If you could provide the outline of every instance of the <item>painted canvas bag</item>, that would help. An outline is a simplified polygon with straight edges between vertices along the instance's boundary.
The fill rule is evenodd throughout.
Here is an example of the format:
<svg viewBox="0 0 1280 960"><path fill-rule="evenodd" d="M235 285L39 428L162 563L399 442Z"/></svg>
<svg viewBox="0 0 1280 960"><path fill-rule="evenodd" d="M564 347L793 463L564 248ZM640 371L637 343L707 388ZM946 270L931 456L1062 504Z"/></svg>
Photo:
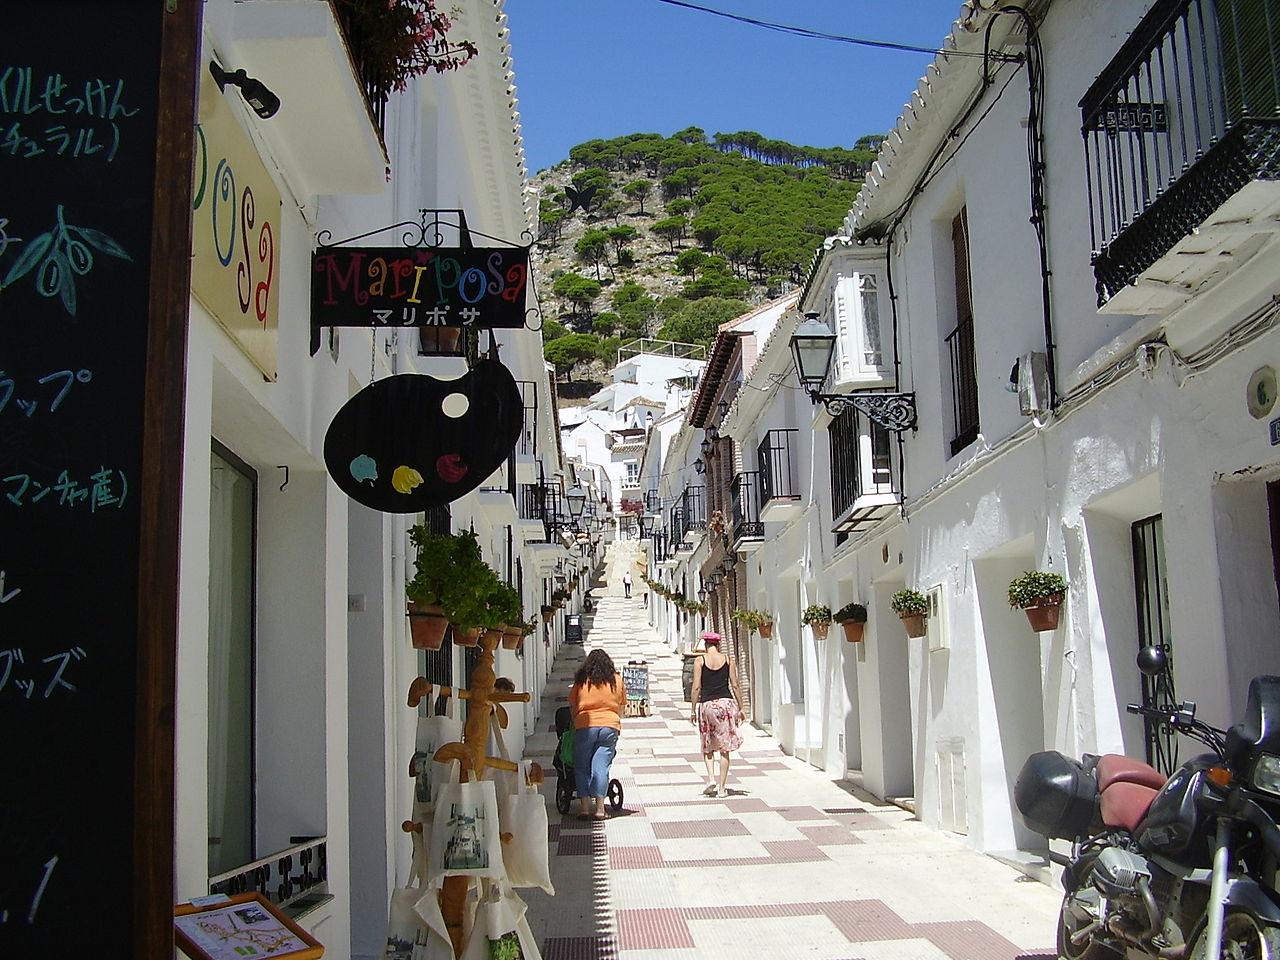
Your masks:
<svg viewBox="0 0 1280 960"><path fill-rule="evenodd" d="M425 887L422 877L426 859L426 850L422 837L415 832L412 836L414 851L407 884L393 891L390 903L387 941L384 949L383 960L455 960L455 956L438 903L436 891Z"/></svg>
<svg viewBox="0 0 1280 960"><path fill-rule="evenodd" d="M461 960L541 960L541 955L526 916L527 906L506 884L485 882L477 905L474 921Z"/></svg>
<svg viewBox="0 0 1280 960"><path fill-rule="evenodd" d="M414 803L429 811L434 808L435 795L441 785L449 781L447 765L436 762L432 759L436 751L445 744L462 740L463 724L461 720L447 715L435 715L418 717L414 752L410 765L410 774L414 780Z"/></svg>
<svg viewBox="0 0 1280 960"><path fill-rule="evenodd" d="M506 875L502 855L496 791L492 781L473 781L465 783L449 783L442 786L436 797L433 824L428 848L427 869L428 882L436 886L448 875L459 875L500 879Z"/></svg>
<svg viewBox="0 0 1280 960"><path fill-rule="evenodd" d="M555 892L550 876L548 830L548 816L545 800L535 785L528 784L528 763L523 761L515 778L516 790L499 799L499 819L501 832L511 834L512 838L502 849L509 884L513 887L537 887L554 896Z"/></svg>

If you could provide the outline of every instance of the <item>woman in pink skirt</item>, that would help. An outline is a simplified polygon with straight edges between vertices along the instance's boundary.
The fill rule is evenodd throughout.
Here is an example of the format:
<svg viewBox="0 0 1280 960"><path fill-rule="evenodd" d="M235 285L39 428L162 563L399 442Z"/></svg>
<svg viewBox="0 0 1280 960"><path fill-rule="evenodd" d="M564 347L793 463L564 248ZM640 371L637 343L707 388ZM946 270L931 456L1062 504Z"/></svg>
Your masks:
<svg viewBox="0 0 1280 960"><path fill-rule="evenodd" d="M745 718L738 689L736 671L731 660L721 652L721 636L713 631L701 634L706 653L695 662L691 700L693 706L690 720L699 727L702 751L708 778L703 795L722 797L727 795L726 786L730 763L730 752L740 748L742 740L737 727ZM719 778L715 777L714 758L717 752L720 756Z"/></svg>

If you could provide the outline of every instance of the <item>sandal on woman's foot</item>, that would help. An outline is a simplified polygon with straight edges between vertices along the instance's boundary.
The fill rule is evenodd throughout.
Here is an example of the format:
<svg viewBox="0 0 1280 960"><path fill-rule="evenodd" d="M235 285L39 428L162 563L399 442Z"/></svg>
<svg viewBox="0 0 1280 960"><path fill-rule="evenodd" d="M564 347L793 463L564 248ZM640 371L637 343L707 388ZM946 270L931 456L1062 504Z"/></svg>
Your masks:
<svg viewBox="0 0 1280 960"><path fill-rule="evenodd" d="M576 819L580 821L588 821L594 818L593 817L592 814L579 812L576 816Z"/></svg>
<svg viewBox="0 0 1280 960"><path fill-rule="evenodd" d="M709 797L715 795L717 791L717 785L713 782L709 782L703 790L702 794Z"/></svg>
<svg viewBox="0 0 1280 960"><path fill-rule="evenodd" d="M610 819L610 816L606 813L601 812L594 815L593 819L597 821L604 821Z"/></svg>

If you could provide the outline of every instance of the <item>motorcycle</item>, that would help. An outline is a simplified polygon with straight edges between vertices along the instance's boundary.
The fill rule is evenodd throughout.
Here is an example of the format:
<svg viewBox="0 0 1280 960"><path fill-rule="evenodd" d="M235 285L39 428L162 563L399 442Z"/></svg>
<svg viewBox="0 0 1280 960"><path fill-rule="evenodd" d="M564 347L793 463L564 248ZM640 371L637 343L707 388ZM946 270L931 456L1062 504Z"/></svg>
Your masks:
<svg viewBox="0 0 1280 960"><path fill-rule="evenodd" d="M1204 744L1211 752L1188 760L1168 778L1149 765L1120 755L1084 756L1079 762L1052 750L1030 756L1015 784L1015 802L1028 826L1047 837L1072 840L1072 853L1061 880L1065 891L1058 919L1057 952L1067 960L1110 960L1138 956L1172 960L1280 960L1280 899L1276 884L1280 850L1280 676L1259 676L1251 680L1244 719L1224 732L1196 719L1194 702L1156 706L1128 705L1128 711ZM1147 646L1138 656L1139 667L1146 676L1157 677L1167 668L1167 658L1161 649Z"/></svg>

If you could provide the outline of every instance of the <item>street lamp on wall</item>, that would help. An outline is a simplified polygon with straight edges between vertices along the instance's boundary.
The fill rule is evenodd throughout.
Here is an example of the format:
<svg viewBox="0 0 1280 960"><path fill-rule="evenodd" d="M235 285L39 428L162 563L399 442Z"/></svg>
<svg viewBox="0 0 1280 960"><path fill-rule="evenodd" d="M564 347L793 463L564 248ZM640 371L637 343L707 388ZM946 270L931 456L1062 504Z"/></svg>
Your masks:
<svg viewBox="0 0 1280 960"><path fill-rule="evenodd" d="M577 518L581 516L586 502L586 493L580 486L576 486L569 490L566 496L569 511L572 517Z"/></svg>
<svg viewBox="0 0 1280 960"><path fill-rule="evenodd" d="M703 459L700 457L694 461L694 467L697 474L701 475L705 473L706 465Z"/></svg>
<svg viewBox="0 0 1280 960"><path fill-rule="evenodd" d="M709 437L704 437L700 445L703 460L709 460L712 449L712 442Z"/></svg>
<svg viewBox="0 0 1280 960"><path fill-rule="evenodd" d="M826 394L821 391L828 377L835 351L836 337L827 325L820 320L818 312L808 312L791 337L790 344L793 360L799 380L814 404L822 403L828 414L838 418L849 406L860 410L873 421L888 430L899 433L916 427L917 417L914 393L864 392L849 394Z"/></svg>

